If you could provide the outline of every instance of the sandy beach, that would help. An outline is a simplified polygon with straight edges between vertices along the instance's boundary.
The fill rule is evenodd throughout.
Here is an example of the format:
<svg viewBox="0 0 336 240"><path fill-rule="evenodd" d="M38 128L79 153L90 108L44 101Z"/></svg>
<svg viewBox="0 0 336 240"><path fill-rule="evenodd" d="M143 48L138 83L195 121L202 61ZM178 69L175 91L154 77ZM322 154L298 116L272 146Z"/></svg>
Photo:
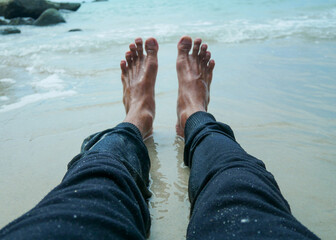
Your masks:
<svg viewBox="0 0 336 240"><path fill-rule="evenodd" d="M173 30L165 25L174 14L179 17L184 11L173 13L171 6L151 6L159 12L161 8L167 7L171 12L161 19L155 14L155 27L150 20L138 30L133 23L128 25L126 17L119 17L120 25L124 25L125 31L121 32L122 26L111 27L119 16L102 20L102 26L94 28L92 21L82 26L83 19L89 19L90 12L103 13L112 7L110 2L95 4L86 2L77 13L64 13L68 23L42 29L30 26L23 27L21 35L11 36L1 36L0 49L0 210L0 228L36 205L44 196L60 182L66 171L67 164L79 151L83 139L92 133L113 127L124 119L119 64L130 42L136 37L156 37L160 45L159 56L159 69L156 88L156 116L153 136L146 141L152 163L150 189L153 195L149 203L152 218L151 239L184 239L189 217L188 183L189 169L183 165L183 153L184 141L175 135L177 87L177 79L175 67L176 55L176 44L180 36L188 34L192 37L202 37L209 46L216 63L211 91L209 110L217 119L230 125L234 130L237 140L247 152L264 161L268 170L273 173L283 194L290 204L294 216L322 239L333 239L336 234L334 227L336 220L336 189L332 186L336 179L336 151L334 146L336 141L336 81L336 36L326 37L321 32L312 37L313 31L330 31L317 26L311 31L304 27L290 36L273 35L270 29L264 38L256 29L251 39L239 40L245 32L226 34L226 41L222 40L221 28L215 30L216 8L205 8L215 14L212 18L199 20L199 27L187 27L181 23ZM237 9L230 15L231 21L242 21L244 12ZM258 21L264 24L281 19L277 14ZM336 21L336 6L330 2L333 11L329 11L330 21ZM84 28L82 32L68 34L67 30L76 27ZM283 21L296 17L295 11L292 15L283 17ZM193 6L199 12L204 6L199 3ZM316 15L321 12L311 10L306 16ZM303 21L295 28L308 23ZM298 20L303 16L299 11ZM116 4L113 9L122 7ZM237 40L231 41L234 36Z"/></svg>

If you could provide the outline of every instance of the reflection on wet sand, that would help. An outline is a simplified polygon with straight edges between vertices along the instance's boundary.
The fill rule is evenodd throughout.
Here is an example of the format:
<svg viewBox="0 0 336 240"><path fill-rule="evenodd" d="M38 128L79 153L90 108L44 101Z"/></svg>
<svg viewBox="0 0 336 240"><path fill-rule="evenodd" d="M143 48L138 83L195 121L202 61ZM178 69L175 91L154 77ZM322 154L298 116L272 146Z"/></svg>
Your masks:
<svg viewBox="0 0 336 240"><path fill-rule="evenodd" d="M168 187L167 179L164 174L160 172L161 166L160 162L158 158L158 153L156 149L157 145L154 141L153 137L148 138L145 143L146 144L151 162L151 172L150 170L151 177L151 181L150 190L153 195L150 202L150 206L152 209L156 209L158 213L163 213L168 211L165 206L170 195L168 191ZM155 218L152 213L152 218L159 219L165 218L163 214L158 214Z"/></svg>
<svg viewBox="0 0 336 240"><path fill-rule="evenodd" d="M184 140L176 135L174 146L177 154L176 156L177 162L177 170L178 176L177 180L174 184L175 188L176 186L176 191L174 191L174 193L178 198L179 201L182 202L188 201L188 186L189 172L189 168L185 165L183 160L184 146Z"/></svg>
<svg viewBox="0 0 336 240"><path fill-rule="evenodd" d="M151 161L151 181L150 190L153 194L149 202L149 206L152 219L151 234L149 239L177 239L181 238L181 234L185 235L189 219L189 205L187 189L189 173L189 169L183 164L183 152L184 144L183 139L177 138L174 132L160 131L157 135L155 131L154 136L145 141Z"/></svg>

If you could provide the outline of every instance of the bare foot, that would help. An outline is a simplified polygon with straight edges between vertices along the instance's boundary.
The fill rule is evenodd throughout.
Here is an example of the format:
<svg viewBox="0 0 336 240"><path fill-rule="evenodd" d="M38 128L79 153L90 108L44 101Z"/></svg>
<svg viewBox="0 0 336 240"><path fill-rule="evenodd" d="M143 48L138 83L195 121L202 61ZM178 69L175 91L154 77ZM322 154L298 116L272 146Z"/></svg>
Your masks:
<svg viewBox="0 0 336 240"><path fill-rule="evenodd" d="M122 60L120 64L121 70L121 78L123 86L123 101L126 112L126 117L124 121L136 125L142 134L143 139L152 134L152 126L155 115L155 94L154 92L158 66L157 53L159 48L156 39L152 38L147 39L145 43L145 49L147 56L143 54L143 42L141 38L136 38L135 43L129 44L130 51L126 52L125 56L126 60Z"/></svg>
<svg viewBox="0 0 336 240"><path fill-rule="evenodd" d="M207 49L207 44L201 44L202 40L198 38L194 40L194 45L191 55L189 52L192 46L192 39L187 36L183 36L178 43L178 53L176 66L179 84L177 107L177 116L178 118L176 126L176 133L184 138L184 130L186 121L189 117L189 116L198 111L207 111L207 109L210 99L209 91L212 78L212 74L215 64L215 60L210 60L212 54Z"/></svg>

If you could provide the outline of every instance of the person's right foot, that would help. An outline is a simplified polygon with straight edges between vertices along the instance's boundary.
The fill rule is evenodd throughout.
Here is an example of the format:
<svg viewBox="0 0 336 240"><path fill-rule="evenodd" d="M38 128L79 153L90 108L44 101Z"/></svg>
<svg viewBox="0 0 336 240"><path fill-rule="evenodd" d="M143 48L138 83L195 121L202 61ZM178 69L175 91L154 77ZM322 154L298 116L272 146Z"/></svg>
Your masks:
<svg viewBox="0 0 336 240"><path fill-rule="evenodd" d="M130 51L126 52L126 61L122 60L120 65L121 67L121 77L123 85L123 101L126 112L126 117L124 121L131 123L138 127L144 139L152 134L152 126L155 115L155 84L158 67L158 63L157 54L159 47L156 39L152 38L147 39L145 43L145 49L147 56L143 54L143 43L141 38L136 38L135 43L129 44Z"/></svg>
<svg viewBox="0 0 336 240"><path fill-rule="evenodd" d="M210 99L209 91L212 78L212 74L215 64L215 60L210 60L212 54L207 49L207 45L205 44L201 45L202 40L198 38L194 40L194 45L191 55L189 52L192 46L192 38L185 36L180 39L178 46L178 53L176 66L179 84L177 107L177 116L178 118L176 126L176 133L184 138L184 130L187 119L194 113L198 111L207 111L207 107L209 103Z"/></svg>

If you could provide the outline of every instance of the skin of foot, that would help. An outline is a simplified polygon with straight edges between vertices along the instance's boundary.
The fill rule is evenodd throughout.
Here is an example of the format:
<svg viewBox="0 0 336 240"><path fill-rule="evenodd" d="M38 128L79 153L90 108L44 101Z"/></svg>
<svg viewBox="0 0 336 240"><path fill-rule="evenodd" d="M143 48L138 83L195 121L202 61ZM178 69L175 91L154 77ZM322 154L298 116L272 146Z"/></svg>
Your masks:
<svg viewBox="0 0 336 240"><path fill-rule="evenodd" d="M141 38L136 38L135 43L131 43L129 46L130 51L127 51L125 55L126 60L122 60L120 64L121 70L121 78L123 86L123 102L126 112L126 116L123 122L128 122L133 124L138 127L144 139L152 134L153 128L152 126L155 115L155 85L158 67L158 62L157 55L159 47L156 38L151 38L147 39L144 45L147 56L143 53L143 42Z"/></svg>
<svg viewBox="0 0 336 240"><path fill-rule="evenodd" d="M208 47L206 43L201 45L202 41L200 38L195 38L193 48L192 47L192 39L188 36L183 36L177 44L178 52L176 66L179 86L178 90L177 109L177 118L176 131L178 135L184 137L184 130L187 119L194 113L198 111L206 111L210 100L210 86L212 79L213 71L215 64L215 60L210 60L212 54L207 49ZM192 51L190 55L189 53L191 49L192 48Z"/></svg>

